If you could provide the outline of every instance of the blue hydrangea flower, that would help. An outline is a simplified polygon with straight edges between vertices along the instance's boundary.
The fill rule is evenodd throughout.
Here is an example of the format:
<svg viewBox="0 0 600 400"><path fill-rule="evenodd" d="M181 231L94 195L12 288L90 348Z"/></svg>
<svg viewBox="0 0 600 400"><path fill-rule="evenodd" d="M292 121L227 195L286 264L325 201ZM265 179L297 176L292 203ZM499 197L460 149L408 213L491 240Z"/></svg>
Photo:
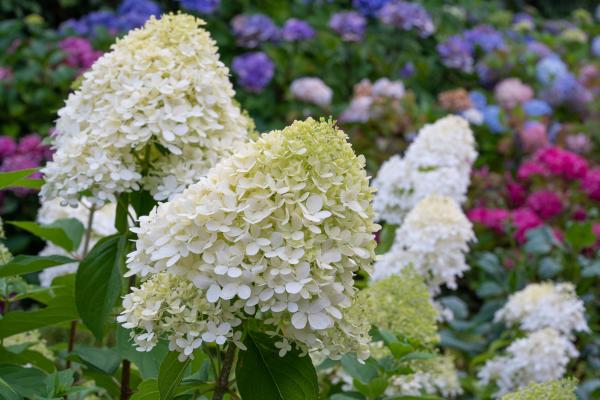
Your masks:
<svg viewBox="0 0 600 400"><path fill-rule="evenodd" d="M436 49L441 58L444 65L450 68L458 69L468 73L472 72L474 62L472 54L473 49L470 43L464 39L463 35L453 35L448 37L445 41L437 45Z"/></svg>
<svg viewBox="0 0 600 400"><path fill-rule="evenodd" d="M568 73L568 67L559 57L555 55L551 55L539 61L536 66L536 76L539 82L545 85L549 85L558 77L564 75Z"/></svg>
<svg viewBox="0 0 600 400"><path fill-rule="evenodd" d="M65 21L61 26L60 31L65 33L71 30L75 32L79 36L84 36L89 37L94 35L100 27L116 33L119 29L119 22L117 17L113 12L105 11L96 11L85 15L78 20L74 19Z"/></svg>
<svg viewBox="0 0 600 400"><path fill-rule="evenodd" d="M414 75L415 71L415 67L413 63L409 61L410 62L405 63L401 70L399 75L403 78L409 78Z"/></svg>
<svg viewBox="0 0 600 400"><path fill-rule="evenodd" d="M421 37L425 37L429 36L435 31L435 27L429 13L419 4L398 0L394 0L384 5L378 13L378 17L384 24L391 25L397 28L407 31L415 29Z"/></svg>
<svg viewBox="0 0 600 400"><path fill-rule="evenodd" d="M235 16L231 22L233 33L236 38L236 42L240 47L253 48L258 47L261 43L273 41L277 41L280 36L280 30L268 16L260 13L255 14L242 14Z"/></svg>
<svg viewBox="0 0 600 400"><path fill-rule="evenodd" d="M263 52L258 51L243 54L238 56L233 59L232 68L238 79L239 84L249 91L257 93L262 91L269 83L272 79L274 74L275 66L271 59Z"/></svg>
<svg viewBox="0 0 600 400"><path fill-rule="evenodd" d="M567 72L555 77L551 84L546 89L542 91L542 97L552 105L554 106L563 105L567 105L578 108L591 99L591 93L577 80L573 74Z"/></svg>
<svg viewBox="0 0 600 400"><path fill-rule="evenodd" d="M479 110L483 110L484 108L487 104L487 99L484 93L480 91L474 90L469 93L469 96L474 107Z"/></svg>
<svg viewBox="0 0 600 400"><path fill-rule="evenodd" d="M354 8L361 12L362 14L370 16L375 15L384 5L391 0L353 0L352 3Z"/></svg>
<svg viewBox="0 0 600 400"><path fill-rule="evenodd" d="M344 12L340 12L333 14L329 21L329 27L341 36L344 41L354 42L358 42L362 40L366 29L367 23L366 19L360 14L353 11L346 11Z"/></svg>
<svg viewBox="0 0 600 400"><path fill-rule="evenodd" d="M501 32L488 25L479 25L464 32L464 38L474 47L479 47L486 53L505 48L505 43Z"/></svg>
<svg viewBox="0 0 600 400"><path fill-rule="evenodd" d="M118 27L119 31L124 32L143 26L146 21L153 15L160 18L161 11L160 7L154 1L148 0L123 0L117 10L118 16Z"/></svg>
<svg viewBox="0 0 600 400"><path fill-rule="evenodd" d="M220 6L221 0L179 0L183 8L187 10L204 14L211 14L215 12Z"/></svg>
<svg viewBox="0 0 600 400"><path fill-rule="evenodd" d="M593 38L591 46L591 53L596 57L600 57L600 35L598 35Z"/></svg>
<svg viewBox="0 0 600 400"><path fill-rule="evenodd" d="M496 105L489 105L484 107L482 111L484 120L484 122L493 133L500 133L505 132L506 128L502 121L502 112L500 107Z"/></svg>
<svg viewBox="0 0 600 400"><path fill-rule="evenodd" d="M291 18L286 21L282 29L281 34L283 39L290 42L295 41L299 41L311 39L315 36L315 30L305 21L295 18Z"/></svg>
<svg viewBox="0 0 600 400"><path fill-rule="evenodd" d="M531 41L527 43L527 52L534 54L539 57L542 58L552 55L552 51L549 47L542 43L537 41Z"/></svg>
<svg viewBox="0 0 600 400"><path fill-rule="evenodd" d="M523 110L528 116L537 117L552 114L552 108L546 101L539 99L532 99L527 101L523 104Z"/></svg>

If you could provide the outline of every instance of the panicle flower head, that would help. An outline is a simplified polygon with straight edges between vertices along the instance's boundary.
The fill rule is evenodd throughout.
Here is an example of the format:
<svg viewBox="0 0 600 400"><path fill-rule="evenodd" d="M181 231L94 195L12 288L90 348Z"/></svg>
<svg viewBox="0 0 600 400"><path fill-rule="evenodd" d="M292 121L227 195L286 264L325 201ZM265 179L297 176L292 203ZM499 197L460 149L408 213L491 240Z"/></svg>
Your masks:
<svg viewBox="0 0 600 400"><path fill-rule="evenodd" d="M465 201L470 178L471 167L477 156L474 137L467 121L461 117L451 115L423 127L414 141L408 148L404 157L394 156L382 165L373 184L378 191L374 201L374 208L379 218L391 223L399 224L407 213L422 199L431 194L438 194L453 198L456 202L461 203Z"/></svg>
<svg viewBox="0 0 600 400"><path fill-rule="evenodd" d="M439 394L446 398L453 398L463 393L454 362L452 356L438 356L429 360L420 360L411 362L410 367L414 372L410 374L399 375L392 377L389 385L385 393L388 397L407 396L434 395Z"/></svg>
<svg viewBox="0 0 600 400"><path fill-rule="evenodd" d="M261 92L270 82L273 77L275 70L275 66L273 62L266 53L260 51L241 54L241 55L234 57L232 65L233 70L237 77L239 84L249 91L257 93Z"/></svg>
<svg viewBox="0 0 600 400"><path fill-rule="evenodd" d="M124 298L125 309L118 320L126 327L135 329L133 336L137 342L150 340L147 348L153 347L157 336L167 336L173 349L182 352L184 358L192 354L176 340L185 335L186 345L196 349L203 341L214 342L214 336L204 334L215 329L198 325L210 318L222 336L235 339L234 328L243 318L260 317L273 334L279 335L305 349L320 349L330 357L338 357L349 350L364 355L368 337L364 323L345 314L355 296L353 274L363 269L368 271L374 258L374 232L380 228L373 222L372 191L368 184L364 157L355 155L344 133L328 122L309 119L295 123L281 131L274 131L236 149L235 154L221 161L204 177L168 202L159 204L148 216L141 217L135 251L127 259L128 275L152 276L142 288ZM168 307L149 286L160 287L157 279L170 280L186 288L198 303L194 316L185 316L186 325L173 325L160 307ZM170 288L160 292L176 301ZM192 299L177 303L186 308ZM154 314L153 303L160 311Z"/></svg>
<svg viewBox="0 0 600 400"><path fill-rule="evenodd" d="M353 42L360 42L363 38L367 24L365 17L358 13L353 11L344 11L333 14L329 22L329 27L340 35L344 41Z"/></svg>
<svg viewBox="0 0 600 400"><path fill-rule="evenodd" d="M469 267L465 261L465 254L468 250L468 243L476 239L471 224L458 205L453 199L443 196L431 195L422 200L409 212L401 226L397 229L394 242L389 252L384 255L375 265L374 279L378 279L398 273L410 264L423 277L433 293L438 293L442 284L452 289L456 289L456 279L462 275Z"/></svg>
<svg viewBox="0 0 600 400"><path fill-rule="evenodd" d="M100 205L108 201L114 201L119 193L143 188L149 190L157 200L165 199L197 180L221 158L230 154L237 143L245 140L250 123L233 100L234 91L228 79L228 70L219 60L215 44L207 32L199 27L204 22L191 16L183 14L167 14L159 20L151 18L142 29L134 30L120 40L85 73L80 89L70 95L65 105L59 112L56 128L60 134L56 137L54 158L44 169L46 183L42 189L42 200L60 198L66 203L76 205L81 192L86 192L93 203ZM174 175L174 171L182 171L186 173ZM171 188L172 192L164 190L165 186Z"/></svg>
<svg viewBox="0 0 600 400"><path fill-rule="evenodd" d="M501 398L501 400L576 400L577 398L575 394L576 386L576 380L566 378L568 379L554 380L542 383L533 383L515 392L508 393Z"/></svg>
<svg viewBox="0 0 600 400"><path fill-rule="evenodd" d="M418 340L422 345L433 346L439 341L436 322L438 315L430 300L430 293L421 276L413 268L409 267L404 269L396 275L392 275L374 282L368 287L357 294L356 303L362 307L363 317L373 326L384 329L397 335Z"/></svg>
<svg viewBox="0 0 600 400"><path fill-rule="evenodd" d="M285 23L282 29L282 36L284 40L290 42L306 40L313 38L315 36L316 32L308 22L295 18L289 18Z"/></svg>
<svg viewBox="0 0 600 400"><path fill-rule="evenodd" d="M393 0L388 2L379 10L378 15L379 19L385 24L407 31L414 29L418 32L421 37L428 37L436 30L430 15L424 7L419 4L398 0Z"/></svg>
<svg viewBox="0 0 600 400"><path fill-rule="evenodd" d="M293 81L290 86L290 90L294 98L323 107L329 106L332 100L333 92L321 79L313 77L303 77L305 78L300 78Z"/></svg>
<svg viewBox="0 0 600 400"><path fill-rule="evenodd" d="M487 361L483 368L478 373L478 378L485 384L495 382L499 390L495 393L495 397L499 397L514 390L520 389L534 382L545 382L562 378L566 371L566 367L571 359L578 356L578 352L573 344L564 336L552 328L544 328L515 341L506 349L506 355L498 356Z"/></svg>
<svg viewBox="0 0 600 400"><path fill-rule="evenodd" d="M495 315L495 321L505 321L509 326L517 325L524 331L534 331L544 328L552 328L568 337L575 332L585 332L589 331L585 316L584 303L576 296L575 287L570 283L557 283L547 282L530 284L520 291L511 295L508 301Z"/></svg>
<svg viewBox="0 0 600 400"><path fill-rule="evenodd" d="M271 18L264 14L257 13L255 14L242 14L238 15L232 19L231 24L234 36L236 37L236 42L239 46L247 48L254 48L265 42L277 41L280 36L280 31Z"/></svg>
<svg viewBox="0 0 600 400"><path fill-rule="evenodd" d="M473 72L474 63L473 54L473 48L470 42L469 42L461 35L453 35L448 37L445 41L438 44L436 48L442 60L442 62L447 68L458 69L464 72L469 73Z"/></svg>

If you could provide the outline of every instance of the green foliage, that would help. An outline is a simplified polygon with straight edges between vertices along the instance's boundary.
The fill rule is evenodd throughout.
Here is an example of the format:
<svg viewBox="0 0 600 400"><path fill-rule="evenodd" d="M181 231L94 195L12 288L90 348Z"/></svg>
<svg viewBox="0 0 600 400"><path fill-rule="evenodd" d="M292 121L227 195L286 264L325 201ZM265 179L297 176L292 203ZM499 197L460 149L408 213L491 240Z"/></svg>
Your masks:
<svg viewBox="0 0 600 400"><path fill-rule="evenodd" d="M25 221L7 221L7 223L16 226L29 232L43 239L51 242L69 252L74 251L78 249L85 230L81 222L74 218L58 220L50 224L46 225L39 224L35 222Z"/></svg>

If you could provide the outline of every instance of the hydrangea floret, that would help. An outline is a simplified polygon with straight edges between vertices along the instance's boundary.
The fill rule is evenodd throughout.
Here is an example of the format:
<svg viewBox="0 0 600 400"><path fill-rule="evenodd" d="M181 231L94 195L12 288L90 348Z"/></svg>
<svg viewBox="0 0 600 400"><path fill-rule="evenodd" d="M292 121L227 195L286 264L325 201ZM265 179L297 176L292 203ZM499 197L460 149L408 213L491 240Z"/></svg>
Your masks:
<svg viewBox="0 0 600 400"><path fill-rule="evenodd" d="M43 170L47 182L41 191L42 201L57 198L75 207L81 194L86 194L92 202L99 205L115 201L119 193L143 189L150 191L156 200L162 200L196 182L220 159L231 154L238 143L246 139L251 123L233 100L234 92L228 77L228 70L219 59L215 43L201 26L204 21L185 14L166 14L159 21L153 17L140 29L135 29L114 44L109 52L102 56L83 77L80 88L69 96L64 107L58 113L54 158Z"/></svg>
<svg viewBox="0 0 600 400"><path fill-rule="evenodd" d="M221 161L204 177L168 202L160 204L147 216L141 217L135 249L127 258L128 276L138 275L148 280L124 298L124 310L117 319L125 328L133 329L132 335L140 350L150 350L162 336L169 340L171 350L179 351L183 360L204 342L238 341L237 327L247 318L257 318L267 325L269 332L282 338L278 343L284 355L292 342L305 351L319 350L332 359L353 351L363 358L368 354L368 324L347 315L355 297L354 274L361 270L369 271L374 257L374 234L380 227L373 222L374 214L371 207L373 189L369 187L364 157L355 155L345 135L330 122L309 120L295 123L281 131L274 131L236 149L235 154Z"/></svg>

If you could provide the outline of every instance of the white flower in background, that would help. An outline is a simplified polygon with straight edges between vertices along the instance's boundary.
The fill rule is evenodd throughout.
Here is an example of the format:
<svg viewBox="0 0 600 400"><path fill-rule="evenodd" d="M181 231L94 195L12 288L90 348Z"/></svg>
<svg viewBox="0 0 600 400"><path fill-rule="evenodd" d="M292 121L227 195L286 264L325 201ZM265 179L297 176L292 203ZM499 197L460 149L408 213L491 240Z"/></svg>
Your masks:
<svg viewBox="0 0 600 400"><path fill-rule="evenodd" d="M545 382L562 378L566 371L567 366L570 360L578 356L578 351L568 338L551 328L545 328L530 334L526 337L515 341L506 349L506 354L490 359L478 373L478 377L484 385L494 381L499 389L494 397L499 397L509 392L526 386L531 383L538 382Z"/></svg>
<svg viewBox="0 0 600 400"><path fill-rule="evenodd" d="M330 105L333 95L333 91L321 79L313 77L305 77L294 80L291 84L290 89L293 97L299 100L317 105L321 107L326 107Z"/></svg>
<svg viewBox="0 0 600 400"><path fill-rule="evenodd" d="M473 134L466 120L458 116L451 115L423 127L414 141L408 148L404 157L394 156L383 164L373 183L377 191L373 206L379 218L393 224L400 224L405 216L420 200L429 195L436 194L451 197L461 205L466 199L466 194L470 179L471 167L477 156Z"/></svg>
<svg viewBox="0 0 600 400"><path fill-rule="evenodd" d="M537 383L531 384L515 392L509 393L502 397L502 400L577 400L577 396L575 394L577 387L577 381L574 379L567 378L565 379L557 380L541 383Z"/></svg>
<svg viewBox="0 0 600 400"><path fill-rule="evenodd" d="M346 110L341 114L339 118L341 122L367 122L370 118L370 113L371 107L373 103L373 99L369 96L360 96L352 99L350 104Z"/></svg>
<svg viewBox="0 0 600 400"><path fill-rule="evenodd" d="M409 212L401 226L396 231L394 242L389 252L376 262L373 279L381 279L391 275L396 275L411 264L418 273L422 275L433 293L438 293L442 284L452 289L456 289L456 279L461 276L470 267L466 264L465 257L469 242L475 240L472 225L456 202L451 198L443 196L432 195L423 199Z"/></svg>
<svg viewBox="0 0 600 400"><path fill-rule="evenodd" d="M323 350L328 357L338 357L350 351L366 357L369 325L349 312L355 293L353 275L360 270L369 270L374 259L374 232L380 227L373 223L372 193L364 167L364 157L355 155L345 134L328 122L309 120L296 123L281 131L274 131L236 149L234 155L219 162L207 175L168 202L160 204L147 216L141 217L135 251L128 256L128 275L146 276L164 272L177 277L179 283L164 284L171 287L182 285L188 289L191 281L199 305L195 315L184 318L187 325L171 323L171 318L161 313L165 301L153 291L155 276L124 300L125 309L119 318L124 327L134 329L133 338L143 348L151 348L159 335L169 337L171 348L187 356L202 343L232 338L234 330L242 318L258 314L273 332L306 350ZM214 325L201 325L209 318ZM196 336L179 338L193 331ZM279 347L284 350L287 346L282 342Z"/></svg>
<svg viewBox="0 0 600 400"><path fill-rule="evenodd" d="M91 204L86 198L80 200L78 207L62 206L60 200L56 199L42 202L41 206L38 211L37 222L41 224L50 224L60 219L73 218L79 220L86 228L89 216ZM90 250L102 237L108 236L117 232L114 226L116 207L114 204L108 204L94 211L89 247ZM76 272L79 263L69 263L45 269L38 276L41 286L46 287L50 286L54 278L64 275ZM46 246L38 255L43 256L55 255L72 256L81 259L83 255L84 239L75 254L70 254L60 247L50 242L46 242Z"/></svg>
<svg viewBox="0 0 600 400"><path fill-rule="evenodd" d="M533 331L548 327L553 328L565 335L569 336L574 332L588 332L589 328L586 321L584 304L576 295L575 286L570 283L556 283L548 282L544 283L529 284L522 290L511 295L503 308L496 312L495 321L505 321L509 326L518 325L523 331Z"/></svg>
<svg viewBox="0 0 600 400"><path fill-rule="evenodd" d="M405 88L403 82L399 80L397 81L392 81L387 78L380 78L373 84L372 89L372 95L378 97L387 97L391 98L400 99L404 97L405 93Z"/></svg>
<svg viewBox="0 0 600 400"><path fill-rule="evenodd" d="M476 125L482 125L484 121L484 116L482 112L475 108L468 108L460 113L460 115L466 119L469 123Z"/></svg>
<svg viewBox="0 0 600 400"><path fill-rule="evenodd" d="M166 14L159 21L153 17L140 29L135 29L121 39L84 74L81 87L69 96L64 107L58 113L54 158L43 170L46 182L40 193L44 201L57 197L74 206L82 192L90 192L89 200L98 205L115 201L118 193L145 188L159 201L173 195L166 188L178 191L199 179L221 158L232 154L238 143L245 140L251 124L233 100L234 92L228 77L228 69L220 62L215 43L204 29L198 28L205 22L185 14Z"/></svg>
<svg viewBox="0 0 600 400"><path fill-rule="evenodd" d="M386 396L392 397L407 396L433 395L440 394L446 399L455 397L463 393L455 366L453 358L449 356L439 356L429 360L411 362L410 366L415 372L411 374L399 375L391 378L391 381L385 392Z"/></svg>
<svg viewBox="0 0 600 400"><path fill-rule="evenodd" d="M48 348L46 339L43 338L38 330L31 330L29 331L10 336L2 339L2 346L6 348L13 346L19 346L28 345L27 349L38 352L48 359L54 361L55 359L54 353Z"/></svg>

